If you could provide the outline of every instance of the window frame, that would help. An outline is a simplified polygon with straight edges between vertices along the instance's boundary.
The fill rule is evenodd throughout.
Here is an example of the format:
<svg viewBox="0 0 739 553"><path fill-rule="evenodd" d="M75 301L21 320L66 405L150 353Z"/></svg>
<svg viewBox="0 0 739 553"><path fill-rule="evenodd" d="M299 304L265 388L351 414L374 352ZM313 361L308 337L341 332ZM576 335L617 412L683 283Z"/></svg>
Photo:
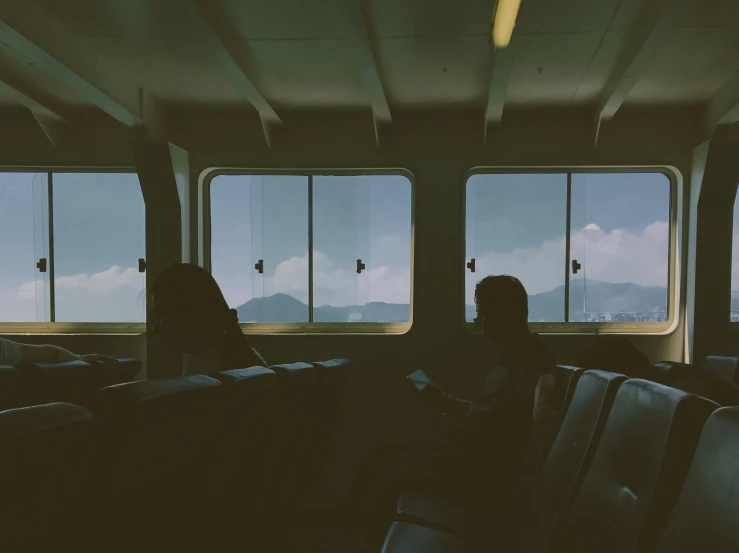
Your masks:
<svg viewBox="0 0 739 553"><path fill-rule="evenodd" d="M631 165L625 166L609 165L597 166L593 165L581 166L572 166L475 166L465 173L462 183L462 249L464 260L461 284L460 302L461 320L466 332L480 335L480 331L473 323L466 320L465 305L465 284L467 273L466 230L467 216L466 205L468 181L472 176L482 174L568 174L568 195L566 240L567 246L563 268L567 273L565 302L568 303L570 275L570 265L571 201L570 190L572 174L594 173L598 174L607 173L652 173L664 175L670 183L668 275L668 320L664 322L602 322L594 323L572 322L532 322L528 324L532 332L547 334L567 334L584 335L611 334L634 335L669 335L677 329L679 318L680 249L682 228L682 198L683 178L679 170L673 166L665 165Z"/></svg>
<svg viewBox="0 0 739 553"><path fill-rule="evenodd" d="M312 322L290 323L239 323L245 334L267 335L272 334L287 334L310 335L320 334L333 335L339 334L356 335L401 335L406 333L412 328L414 308L414 255L415 233L415 176L410 170L400 167L376 168L266 168L219 167L207 169L201 172L198 182L200 205L198 216L199 252L199 264L211 273L211 208L210 204L211 184L214 178L223 175L256 176L263 175L293 175L309 177L309 184L314 176L390 176L399 175L407 178L411 187L410 272L410 317L408 322L385 323L377 322L351 323L322 323ZM313 295L313 275L309 269L308 282L310 299ZM309 259L312 260L313 241L311 232L308 233ZM309 224L312 230L312 199L309 194ZM312 267L311 260L308 267Z"/></svg>
<svg viewBox="0 0 739 553"><path fill-rule="evenodd" d="M118 335L139 335L146 332L146 322L134 323L110 323L94 322L90 323L70 322L0 322L0 335L61 334ZM137 174L136 168L130 166L120 165L90 166L63 165L9 166L3 165L0 169L0 173L46 173L50 175L54 173L128 173ZM49 268L50 290L50 314L53 309L52 304L54 296L54 286L51 281L54 275L53 258L53 218L51 202L49 208ZM48 180L51 190L53 190L53 177Z"/></svg>

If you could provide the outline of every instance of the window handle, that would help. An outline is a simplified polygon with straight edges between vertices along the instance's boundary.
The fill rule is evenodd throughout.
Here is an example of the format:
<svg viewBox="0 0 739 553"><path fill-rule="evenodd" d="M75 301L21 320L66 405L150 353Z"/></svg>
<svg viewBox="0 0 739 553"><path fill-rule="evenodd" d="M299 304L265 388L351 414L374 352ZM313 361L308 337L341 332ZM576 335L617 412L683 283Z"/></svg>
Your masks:
<svg viewBox="0 0 739 553"><path fill-rule="evenodd" d="M263 274L264 270L264 263L262 259L260 259L254 266L256 270L257 270L259 274Z"/></svg>
<svg viewBox="0 0 739 553"><path fill-rule="evenodd" d="M138 272L143 274L146 270L146 260L143 258L139 258L138 261Z"/></svg>
<svg viewBox="0 0 739 553"><path fill-rule="evenodd" d="M356 270L357 274L361 274L362 271L366 269L366 265L363 263L361 259L358 259L356 263Z"/></svg>
<svg viewBox="0 0 739 553"><path fill-rule="evenodd" d="M36 266L41 273L46 273L47 271L47 258L40 258L38 262L37 261Z"/></svg>
<svg viewBox="0 0 739 553"><path fill-rule="evenodd" d="M571 266L572 264L572 270L573 274L577 274L578 272L582 267L582 265L576 260L572 260Z"/></svg>
<svg viewBox="0 0 739 553"><path fill-rule="evenodd" d="M475 258L471 258L471 259L466 265L467 268L470 269L471 273L475 273L476 271L476 260Z"/></svg>

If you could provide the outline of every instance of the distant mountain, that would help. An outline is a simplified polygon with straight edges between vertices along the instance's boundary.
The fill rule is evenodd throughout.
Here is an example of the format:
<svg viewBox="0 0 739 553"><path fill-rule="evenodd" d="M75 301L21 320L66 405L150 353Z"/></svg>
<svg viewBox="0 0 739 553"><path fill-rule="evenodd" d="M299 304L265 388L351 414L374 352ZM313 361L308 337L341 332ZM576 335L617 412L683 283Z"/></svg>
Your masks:
<svg viewBox="0 0 739 553"><path fill-rule="evenodd" d="M667 289L659 287L646 287L631 283L610 283L595 281L587 281L587 305L585 305L585 288L581 278L571 281L570 292L571 320L583 319L585 306L588 313L646 313L656 311L665 312L667 308ZM269 297L252 299L237 308L240 322L299 322L308 320L308 306L292 296L280 293ZM351 321L382 322L406 322L410 320L410 306L406 304L393 304L381 302L372 302L365 305L344 307L320 306L314 309L314 322L347 322ZM551 321L564 320L564 285L550 291L529 296L530 321L546 320ZM466 317L471 320L475 315L475 306L466 304Z"/></svg>
<svg viewBox="0 0 739 553"><path fill-rule="evenodd" d="M283 322L294 321L299 322L308 320L308 306L300 301L286 294L279 293L266 298L255 298L236 308L240 322ZM360 321L385 322L406 322L410 320L410 306L406 304L392 304L381 302L372 302L362 306L335 307L331 306L322 306L314 308L314 322L348 322L353 320Z"/></svg>

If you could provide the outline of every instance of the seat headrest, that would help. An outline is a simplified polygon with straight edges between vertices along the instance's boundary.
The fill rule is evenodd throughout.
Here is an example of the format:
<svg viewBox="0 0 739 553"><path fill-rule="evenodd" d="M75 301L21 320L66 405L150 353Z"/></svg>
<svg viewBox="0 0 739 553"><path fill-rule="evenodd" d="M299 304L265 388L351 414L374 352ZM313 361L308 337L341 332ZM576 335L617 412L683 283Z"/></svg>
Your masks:
<svg viewBox="0 0 739 553"><path fill-rule="evenodd" d="M251 381L268 379L271 380L276 378L275 372L264 367L255 366L254 367L239 369L232 369L215 374L214 377L224 384L231 385L237 385Z"/></svg>
<svg viewBox="0 0 739 553"><path fill-rule="evenodd" d="M65 426L76 425L92 425L94 416L87 410L81 407L66 403L51 403L49 404L18 408L0 412L0 439L10 439L34 433L46 431Z"/></svg>

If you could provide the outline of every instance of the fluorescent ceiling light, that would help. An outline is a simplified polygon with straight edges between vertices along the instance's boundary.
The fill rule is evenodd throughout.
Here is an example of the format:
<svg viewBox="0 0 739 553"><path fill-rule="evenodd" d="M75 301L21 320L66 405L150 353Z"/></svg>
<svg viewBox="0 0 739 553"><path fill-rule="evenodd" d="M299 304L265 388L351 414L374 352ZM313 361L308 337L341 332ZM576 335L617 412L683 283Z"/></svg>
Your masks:
<svg viewBox="0 0 739 553"><path fill-rule="evenodd" d="M522 0L498 0L493 21L492 38L495 46L501 48L507 47L511 39L521 1Z"/></svg>

